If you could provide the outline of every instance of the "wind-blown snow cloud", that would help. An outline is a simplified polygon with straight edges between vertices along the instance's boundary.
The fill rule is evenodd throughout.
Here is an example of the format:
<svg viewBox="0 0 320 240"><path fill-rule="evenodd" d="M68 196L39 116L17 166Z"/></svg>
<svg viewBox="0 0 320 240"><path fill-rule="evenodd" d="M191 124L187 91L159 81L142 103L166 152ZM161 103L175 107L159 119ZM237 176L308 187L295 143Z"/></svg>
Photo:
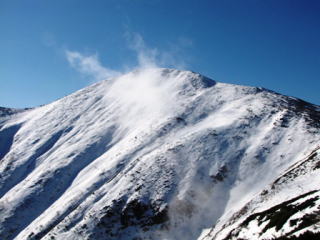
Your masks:
<svg viewBox="0 0 320 240"><path fill-rule="evenodd" d="M127 32L125 35L129 49L130 49L136 53L137 65L133 67L125 69L128 71L117 70L106 67L102 65L98 58L97 54L90 55L86 55L81 53L77 51L66 50L65 53L67 59L70 65L79 72L87 77L91 78L95 81L112 78L133 70L134 69L142 69L162 67L171 67L180 69L184 69L186 65L184 61L179 58L178 49L180 52L180 46L184 47L184 44L181 44L180 40L178 41L179 45L172 45L170 50L161 50L147 46L143 38L140 34Z"/></svg>
<svg viewBox="0 0 320 240"><path fill-rule="evenodd" d="M81 73L90 77L97 81L105 79L108 79L117 76L121 74L119 71L114 70L104 67L100 62L96 54L87 56L75 51L71 51L67 50L66 55L67 59L71 66L77 70Z"/></svg>
<svg viewBox="0 0 320 240"><path fill-rule="evenodd" d="M138 66L138 68L149 68L158 67L159 65L157 58L159 54L159 51L155 48L151 48L147 47L141 35L135 33L135 34L126 33L126 36L129 46L130 49L136 52L137 56Z"/></svg>
<svg viewBox="0 0 320 240"><path fill-rule="evenodd" d="M176 53L181 50L181 46L186 48L186 45L182 45L180 39L178 44L171 44L170 49L168 50L160 50L157 48L152 48L147 46L143 38L140 34L134 33L125 33L128 42L129 48L136 52L138 64L138 68L166 67L172 67L182 69L186 67L186 63L180 58L180 54Z"/></svg>

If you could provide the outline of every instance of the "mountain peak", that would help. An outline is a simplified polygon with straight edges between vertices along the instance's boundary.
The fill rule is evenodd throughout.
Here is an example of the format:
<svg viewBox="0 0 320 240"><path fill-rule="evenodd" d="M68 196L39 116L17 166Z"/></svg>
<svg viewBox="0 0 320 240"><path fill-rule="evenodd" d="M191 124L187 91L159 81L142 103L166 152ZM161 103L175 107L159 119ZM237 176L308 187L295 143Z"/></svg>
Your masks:
<svg viewBox="0 0 320 240"><path fill-rule="evenodd" d="M125 76L128 76L134 80L136 78L142 79L142 80L151 82L158 81L158 83L169 82L173 85L178 83L176 82L183 82L186 84L190 83L195 89L202 88L210 87L214 85L215 81L197 73L191 71L185 70L181 70L169 68L141 68L143 69L138 69L123 75L116 79L121 78Z"/></svg>
<svg viewBox="0 0 320 240"><path fill-rule="evenodd" d="M319 137L319 112L310 104L257 88L220 83L193 72L170 69L140 69L115 78L97 83L50 104L16 114L6 109L1 110L6 114L1 120L0 139L0 239L7 239L108 239L112 240L139 239L179 239L194 240L206 233L204 238L210 240L243 234L242 239L248 233L242 220L254 225L256 219L267 214L268 220L277 215L271 209L282 210L278 206L289 207L302 201L312 201L311 205L304 204L305 213L298 222L295 216L289 216L287 226L292 219L297 223L305 218L308 223L310 213L315 214L319 205L317 196L319 169L318 145ZM270 226L267 237L282 235ZM292 233L309 225L300 225L285 232ZM252 238L258 239L261 229L257 227ZM244 225L243 231L234 230Z"/></svg>

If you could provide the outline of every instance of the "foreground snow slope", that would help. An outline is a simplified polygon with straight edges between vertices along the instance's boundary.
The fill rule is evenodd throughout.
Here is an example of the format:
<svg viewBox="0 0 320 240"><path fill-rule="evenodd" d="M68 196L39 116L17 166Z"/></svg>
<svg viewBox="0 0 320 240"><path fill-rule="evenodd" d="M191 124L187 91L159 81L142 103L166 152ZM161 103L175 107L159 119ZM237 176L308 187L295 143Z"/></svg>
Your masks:
<svg viewBox="0 0 320 240"><path fill-rule="evenodd" d="M320 113L318 107L294 98L283 96L264 89L219 83L192 72L167 69L147 69L132 72L115 79L100 82L50 104L40 107L23 111L0 109L0 239L199 239L223 239L227 237L257 239L288 234L294 228L285 222L278 230L274 227L264 228L271 221L266 219L262 226L258 224L259 213L283 203L291 206L312 198L313 203L286 220L302 219L305 214L317 211L320 184L316 178L319 174L319 118ZM313 152L315 161L296 166ZM309 230L316 233L315 222L299 231ZM288 172L292 167L297 172L293 178Z"/></svg>

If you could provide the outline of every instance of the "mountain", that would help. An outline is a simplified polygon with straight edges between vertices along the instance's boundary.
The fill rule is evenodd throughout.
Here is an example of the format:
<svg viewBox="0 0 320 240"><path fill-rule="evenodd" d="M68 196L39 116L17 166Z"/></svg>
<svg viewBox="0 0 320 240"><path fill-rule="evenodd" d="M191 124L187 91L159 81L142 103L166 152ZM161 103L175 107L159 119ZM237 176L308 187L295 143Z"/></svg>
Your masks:
<svg viewBox="0 0 320 240"><path fill-rule="evenodd" d="M261 88L220 83L193 72L170 69L145 69L135 71L116 78L97 83L47 105L31 109L19 110L0 108L0 239L99 239L103 240L140 239L195 240L250 239L317 239L320 234L320 185L319 181L320 161L319 139L320 135L320 107L295 98L286 96Z"/></svg>

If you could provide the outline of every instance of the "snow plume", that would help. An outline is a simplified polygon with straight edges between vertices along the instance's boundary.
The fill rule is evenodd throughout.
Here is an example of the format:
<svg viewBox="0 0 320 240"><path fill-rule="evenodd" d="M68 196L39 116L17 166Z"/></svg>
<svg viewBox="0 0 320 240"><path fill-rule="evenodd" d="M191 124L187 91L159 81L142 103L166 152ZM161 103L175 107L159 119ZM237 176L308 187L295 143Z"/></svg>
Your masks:
<svg viewBox="0 0 320 240"><path fill-rule="evenodd" d="M187 66L185 62L179 58L179 54L181 46L183 47L187 47L187 45L183 44L180 38L178 44L172 44L170 50L160 50L157 48L152 48L147 46L143 38L140 34L134 33L128 33L128 31L125 35L130 49L136 52L137 57L138 67L136 68L144 68L167 67L171 67L179 69L183 69Z"/></svg>
<svg viewBox="0 0 320 240"><path fill-rule="evenodd" d="M95 80L109 79L101 85L105 85L105 94L103 98L106 108L110 111L117 113L118 133L121 135L128 132L145 130L153 125L153 126L162 121L177 116L179 107L176 103L179 96L178 91L184 83L186 73L177 70L160 68L171 66L176 68L179 64L175 57L168 51L160 51L156 48L152 48L148 47L141 35L126 33L125 37L129 48L136 53L136 66L126 69L126 71L112 69L105 67L100 63L97 55L85 55L78 52L67 50L66 55L67 59L72 66L81 73Z"/></svg>
<svg viewBox="0 0 320 240"><path fill-rule="evenodd" d="M67 50L66 55L67 59L71 66L81 73L97 81L105 79L107 79L120 75L120 72L107 68L103 66L102 65L99 60L97 54L87 56L75 51L71 51Z"/></svg>
<svg viewBox="0 0 320 240"><path fill-rule="evenodd" d="M147 68L145 69L139 69L116 78L109 86L106 93L105 98L106 103L112 103L112 106L108 105L109 108L117 109L118 116L121 127L127 130L131 129L137 131L144 129L151 123L155 124L156 123L177 114L178 108L177 104L175 104L178 97L178 85L181 84L180 77L180 71L157 68Z"/></svg>
<svg viewBox="0 0 320 240"><path fill-rule="evenodd" d="M155 48L148 48L145 43L141 35L137 34L131 34L127 33L126 36L130 49L131 49L136 52L138 64L138 68L154 68L158 66L157 61L157 57L159 54L158 50Z"/></svg>
<svg viewBox="0 0 320 240"><path fill-rule="evenodd" d="M70 65L80 73L88 77L92 80L97 81L113 78L131 71L135 69L143 69L165 67L170 67L180 69L184 69L186 65L183 61L179 59L179 49L177 45L186 46L180 43L180 41L176 44L172 45L171 50L161 50L147 46L143 38L140 34L126 32L125 37L127 42L128 48L136 53L136 61L138 63L134 66L126 69L126 71L121 70L117 69L113 69L106 67L99 61L98 54L87 55L76 51L69 50L65 50L65 54L68 61Z"/></svg>

